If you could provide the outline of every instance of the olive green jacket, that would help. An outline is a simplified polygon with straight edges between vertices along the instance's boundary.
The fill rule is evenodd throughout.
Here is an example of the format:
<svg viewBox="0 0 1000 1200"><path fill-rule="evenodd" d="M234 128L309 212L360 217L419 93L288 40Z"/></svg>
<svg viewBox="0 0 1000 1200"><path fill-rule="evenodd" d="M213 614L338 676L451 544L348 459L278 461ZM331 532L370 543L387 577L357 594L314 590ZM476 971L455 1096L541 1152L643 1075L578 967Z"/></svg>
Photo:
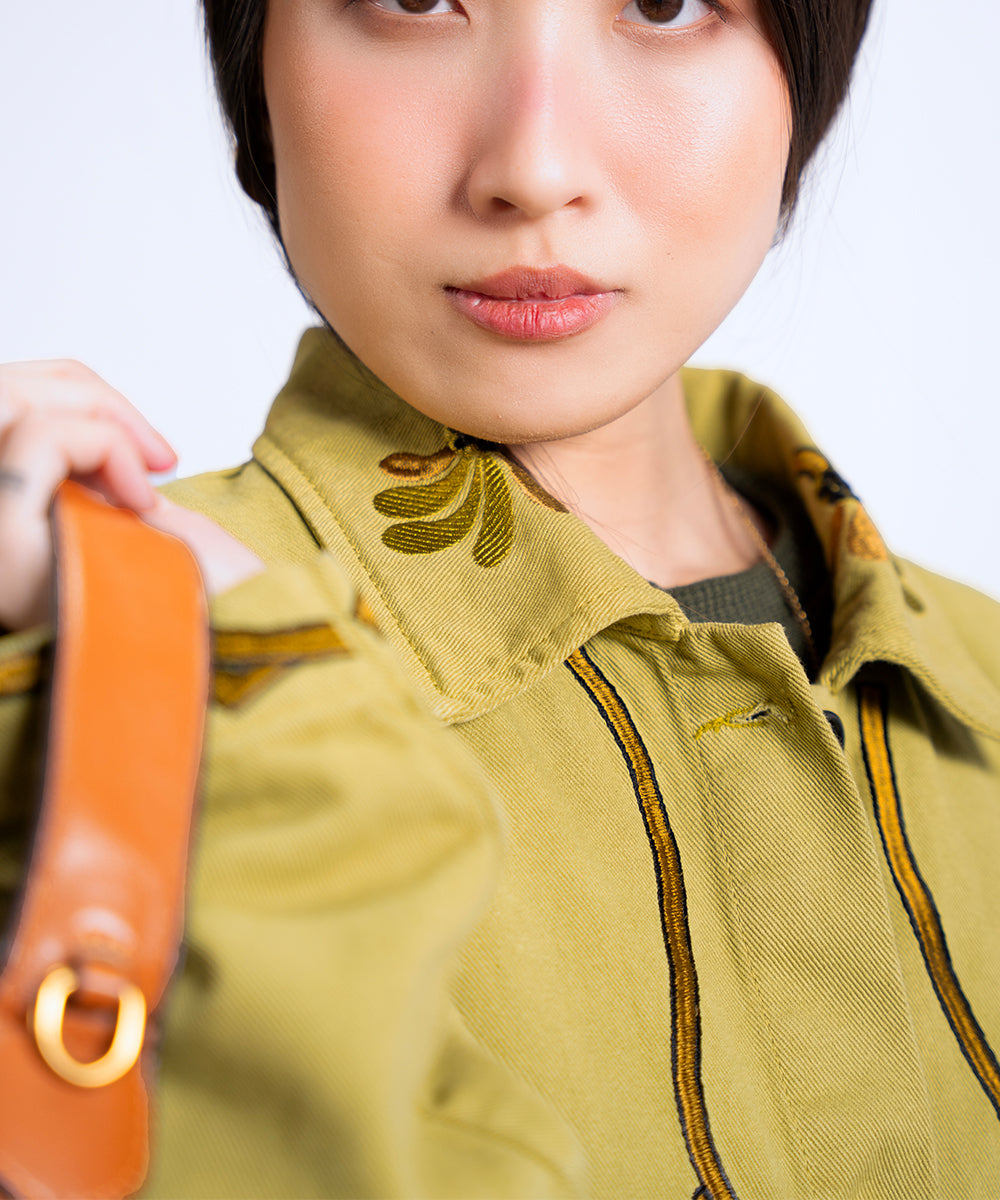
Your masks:
<svg viewBox="0 0 1000 1200"><path fill-rule="evenodd" d="M248 465L173 485L173 498L209 514L274 565L213 603L216 667L189 912L187 958L168 1000L150 1196L532 1197L576 1195L764 1200L1000 1196L1000 1074L991 1048L1000 1038L1000 609L981 595L890 557L862 507L776 396L733 374L689 372L684 381L696 435L712 454L796 488L826 551L836 601L830 648L815 683L808 680L779 627L689 623L671 597L646 583L494 448L453 436L372 381L326 333L310 332ZM19 879L40 725L38 632L0 642L1 884L11 896Z"/></svg>

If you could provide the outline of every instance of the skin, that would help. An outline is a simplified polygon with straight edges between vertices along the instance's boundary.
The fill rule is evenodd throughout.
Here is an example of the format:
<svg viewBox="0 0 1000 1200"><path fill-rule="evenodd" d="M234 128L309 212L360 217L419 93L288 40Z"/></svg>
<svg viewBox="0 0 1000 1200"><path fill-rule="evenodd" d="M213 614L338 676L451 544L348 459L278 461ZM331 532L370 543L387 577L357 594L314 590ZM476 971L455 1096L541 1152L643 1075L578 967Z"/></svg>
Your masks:
<svg viewBox="0 0 1000 1200"><path fill-rule="evenodd" d="M412 406L452 428L513 446L527 466L646 577L667 585L747 567L758 554L745 526L709 476L684 415L678 369L727 314L756 272L774 238L790 139L786 85L753 5L743 1L720 10L689 0L673 23L657 24L615 0L440 0L429 15L409 15L393 0L271 0L264 40L264 79L277 172L280 223L292 266L314 303L358 357ZM480 328L454 309L445 290L516 265L574 267L618 294L605 318L583 332L556 341L523 343Z"/></svg>

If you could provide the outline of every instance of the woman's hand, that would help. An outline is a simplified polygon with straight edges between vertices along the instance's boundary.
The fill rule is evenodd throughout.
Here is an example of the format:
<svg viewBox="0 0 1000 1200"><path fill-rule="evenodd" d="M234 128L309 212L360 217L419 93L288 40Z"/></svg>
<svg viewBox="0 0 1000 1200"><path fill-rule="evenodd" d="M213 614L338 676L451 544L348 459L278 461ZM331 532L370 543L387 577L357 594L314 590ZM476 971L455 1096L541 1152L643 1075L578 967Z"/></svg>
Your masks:
<svg viewBox="0 0 1000 1200"><path fill-rule="evenodd" d="M185 540L198 558L209 594L224 589L263 569L260 559L206 518L171 504L155 492L146 475L167 470L177 463L172 448L126 400L91 370L72 361L54 361L0 365L0 626L16 631L44 621L49 617L53 552L49 513L54 492L65 478L75 478L114 504L132 510L154 525Z"/></svg>

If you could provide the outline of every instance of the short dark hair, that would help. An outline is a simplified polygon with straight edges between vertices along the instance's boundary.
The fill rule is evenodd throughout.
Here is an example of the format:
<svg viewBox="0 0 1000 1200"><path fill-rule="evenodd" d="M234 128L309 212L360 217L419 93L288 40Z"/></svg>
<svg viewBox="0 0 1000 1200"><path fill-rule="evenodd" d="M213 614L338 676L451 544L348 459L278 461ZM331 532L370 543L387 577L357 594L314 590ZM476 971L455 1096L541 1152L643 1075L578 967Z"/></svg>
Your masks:
<svg viewBox="0 0 1000 1200"><path fill-rule="evenodd" d="M846 94L855 59L867 24L873 0L758 0L765 30L778 56L789 88L792 123L791 144L783 191L782 210L786 218L794 208L804 170L825 135ZM235 140L237 176L246 193L261 206L279 237L274 161L269 136L262 74L262 42L267 0L202 0L207 38L222 108Z"/></svg>

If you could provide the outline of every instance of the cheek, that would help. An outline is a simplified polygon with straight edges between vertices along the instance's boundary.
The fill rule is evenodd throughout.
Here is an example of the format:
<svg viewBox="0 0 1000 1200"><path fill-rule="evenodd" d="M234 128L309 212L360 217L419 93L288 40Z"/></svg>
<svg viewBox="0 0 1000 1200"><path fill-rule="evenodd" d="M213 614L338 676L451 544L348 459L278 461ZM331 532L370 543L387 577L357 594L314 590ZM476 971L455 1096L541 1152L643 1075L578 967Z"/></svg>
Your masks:
<svg viewBox="0 0 1000 1200"><path fill-rule="evenodd" d="M302 260L304 250L320 251L329 240L337 241L357 222L359 215L378 203L380 173L372 168L376 160L370 140L362 136L362 128L369 128L369 121L359 122L358 113L372 97L353 92L339 76L331 76L345 85L335 89L329 84L330 77L304 71L300 65L295 94L282 94L270 107L275 154L279 214L285 244L301 278L308 273Z"/></svg>
<svg viewBox="0 0 1000 1200"><path fill-rule="evenodd" d="M761 71L746 79L742 88L720 96L704 123L701 136L705 147L706 183L710 186L706 210L721 217L734 217L733 200L737 211L743 211L747 220L764 219L772 234L779 209L788 154L790 128L786 87L778 71L767 63Z"/></svg>
<svg viewBox="0 0 1000 1200"><path fill-rule="evenodd" d="M434 188L445 187L446 171L441 160L448 116L440 97L428 88L427 76L407 80L405 68L394 77L394 87L341 44L324 45L317 38L290 40L286 46L276 38L266 44L265 77L282 82L267 92L275 150L278 202L283 238L297 276L308 289L324 263L336 262L340 279L355 272L351 259L394 254L393 247L427 204L435 201ZM399 94L408 96L405 113L400 110Z"/></svg>
<svg viewBox="0 0 1000 1200"><path fill-rule="evenodd" d="M771 243L777 223L788 151L790 126L787 93L781 73L769 50L763 47L756 55L731 64L725 60L709 69L678 74L664 84L660 109L646 114L645 136L637 141L636 158L642 170L655 172L655 179L646 178L646 193L656 198L647 208L649 219L676 238L675 251L690 243L702 248L716 246L720 257L729 256L743 244L755 255L762 240L764 252Z"/></svg>

